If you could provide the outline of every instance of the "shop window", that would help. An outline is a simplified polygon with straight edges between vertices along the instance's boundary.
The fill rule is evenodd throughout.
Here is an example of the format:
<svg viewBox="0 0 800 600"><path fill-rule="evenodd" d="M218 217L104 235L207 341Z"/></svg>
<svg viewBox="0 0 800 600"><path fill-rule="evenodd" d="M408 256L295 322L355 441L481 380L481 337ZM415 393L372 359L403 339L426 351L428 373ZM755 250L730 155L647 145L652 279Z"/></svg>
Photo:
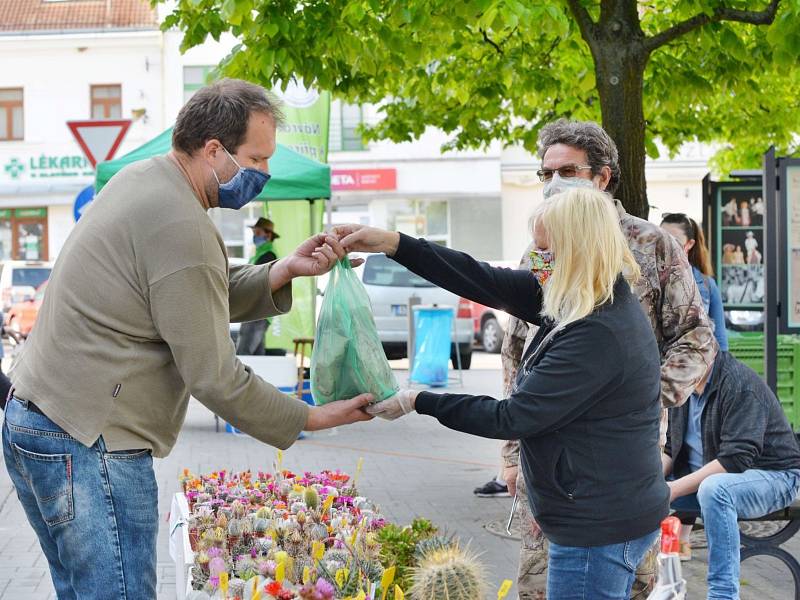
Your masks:
<svg viewBox="0 0 800 600"><path fill-rule="evenodd" d="M361 151L366 150L359 129L364 121L363 107L359 105L353 105L339 102L332 105L329 142L330 151Z"/></svg>
<svg viewBox="0 0 800 600"><path fill-rule="evenodd" d="M413 237L423 237L430 241L445 246L450 246L450 230L447 200L414 200L404 201L390 201L388 208L388 217L387 228L404 233Z"/></svg>
<svg viewBox="0 0 800 600"><path fill-rule="evenodd" d="M91 105L91 119L120 119L122 115L121 90L121 85L90 85Z"/></svg>
<svg viewBox="0 0 800 600"><path fill-rule="evenodd" d="M0 141L22 140L24 136L23 88L7 88L5 89L0 89Z"/></svg>
<svg viewBox="0 0 800 600"><path fill-rule="evenodd" d="M183 85L184 103L188 101L196 91L210 83L210 73L214 70L215 66L185 66L183 69Z"/></svg>
<svg viewBox="0 0 800 600"><path fill-rule="evenodd" d="M6 209L0 210L0 260L48 260L48 241L47 208L25 208L23 209Z"/></svg>

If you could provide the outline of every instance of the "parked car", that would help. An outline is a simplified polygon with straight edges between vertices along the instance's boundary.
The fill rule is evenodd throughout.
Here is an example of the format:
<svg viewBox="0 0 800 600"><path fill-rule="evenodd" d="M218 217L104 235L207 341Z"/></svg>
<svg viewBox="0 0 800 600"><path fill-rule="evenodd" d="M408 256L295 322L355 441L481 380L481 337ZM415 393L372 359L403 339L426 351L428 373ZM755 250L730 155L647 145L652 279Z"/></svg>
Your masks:
<svg viewBox="0 0 800 600"><path fill-rule="evenodd" d="M460 302L462 306L466 303L469 307L469 311L473 322L474 339L476 343L481 344L487 353L500 353L509 319L509 315L503 311L491 308L462 298ZM489 261L492 266L514 268L518 265L512 261Z"/></svg>
<svg viewBox="0 0 800 600"><path fill-rule="evenodd" d="M476 343L482 345L485 351L489 353L500 353L509 318L507 313L462 298L460 302L468 304L473 324L474 339Z"/></svg>
<svg viewBox="0 0 800 600"><path fill-rule="evenodd" d="M44 297L47 281L40 285L33 296L12 305L5 315L5 326L11 331L19 334L26 338L29 335L35 323Z"/></svg>
<svg viewBox="0 0 800 600"><path fill-rule="evenodd" d="M470 369L472 356L472 318L468 302L450 292L438 287L382 254L365 255L366 263L354 269L369 295L380 341L389 360L407 358L408 330L408 301L411 296L417 297L422 305L453 306L456 310L456 333L451 339L451 362L457 368L456 342L463 369ZM327 285L329 274L318 278L318 288L322 293ZM316 301L318 315L322 300L320 296Z"/></svg>
<svg viewBox="0 0 800 600"><path fill-rule="evenodd" d="M38 288L49 279L52 269L52 263L37 261L3 261L0 265L0 302L4 312L9 311L12 305L34 297Z"/></svg>

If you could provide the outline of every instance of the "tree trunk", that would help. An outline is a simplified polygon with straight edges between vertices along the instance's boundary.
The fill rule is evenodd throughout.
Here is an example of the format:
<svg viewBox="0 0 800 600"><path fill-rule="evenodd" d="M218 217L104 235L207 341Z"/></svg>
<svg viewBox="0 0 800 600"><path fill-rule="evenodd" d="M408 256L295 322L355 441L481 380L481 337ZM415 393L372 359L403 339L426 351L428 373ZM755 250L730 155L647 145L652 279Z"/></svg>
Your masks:
<svg viewBox="0 0 800 600"><path fill-rule="evenodd" d="M616 144L619 152L620 184L615 196L621 201L628 213L646 219L650 210L646 194L645 165L645 123L643 109L643 80L648 54L642 43L644 39L635 10L630 11L630 3L624 1L619 3L609 2L612 7L596 25L594 43L590 44L594 58L596 78L602 113L602 124Z"/></svg>

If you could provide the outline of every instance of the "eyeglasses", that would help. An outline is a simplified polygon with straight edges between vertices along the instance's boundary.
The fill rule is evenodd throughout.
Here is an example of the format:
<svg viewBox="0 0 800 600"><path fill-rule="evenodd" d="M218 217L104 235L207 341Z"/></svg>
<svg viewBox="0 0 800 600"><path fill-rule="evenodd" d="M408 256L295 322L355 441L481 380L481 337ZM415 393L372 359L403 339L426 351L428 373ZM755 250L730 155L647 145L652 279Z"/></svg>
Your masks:
<svg viewBox="0 0 800 600"><path fill-rule="evenodd" d="M576 177L581 170L590 170L593 168L588 165L565 165L556 169L548 169L542 168L536 172L541 182L545 182L551 180L555 172L558 172L560 178L571 178Z"/></svg>

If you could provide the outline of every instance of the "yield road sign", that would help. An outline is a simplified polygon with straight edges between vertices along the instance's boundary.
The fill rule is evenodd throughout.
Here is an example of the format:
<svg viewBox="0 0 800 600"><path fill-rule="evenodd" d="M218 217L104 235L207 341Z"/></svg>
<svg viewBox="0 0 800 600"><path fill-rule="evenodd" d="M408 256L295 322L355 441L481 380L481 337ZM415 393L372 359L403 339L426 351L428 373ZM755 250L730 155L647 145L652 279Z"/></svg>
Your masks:
<svg viewBox="0 0 800 600"><path fill-rule="evenodd" d="M100 120L68 121L67 124L85 155L94 168L98 162L109 160L114 156L129 128L132 121L128 119L120 119L116 120Z"/></svg>

